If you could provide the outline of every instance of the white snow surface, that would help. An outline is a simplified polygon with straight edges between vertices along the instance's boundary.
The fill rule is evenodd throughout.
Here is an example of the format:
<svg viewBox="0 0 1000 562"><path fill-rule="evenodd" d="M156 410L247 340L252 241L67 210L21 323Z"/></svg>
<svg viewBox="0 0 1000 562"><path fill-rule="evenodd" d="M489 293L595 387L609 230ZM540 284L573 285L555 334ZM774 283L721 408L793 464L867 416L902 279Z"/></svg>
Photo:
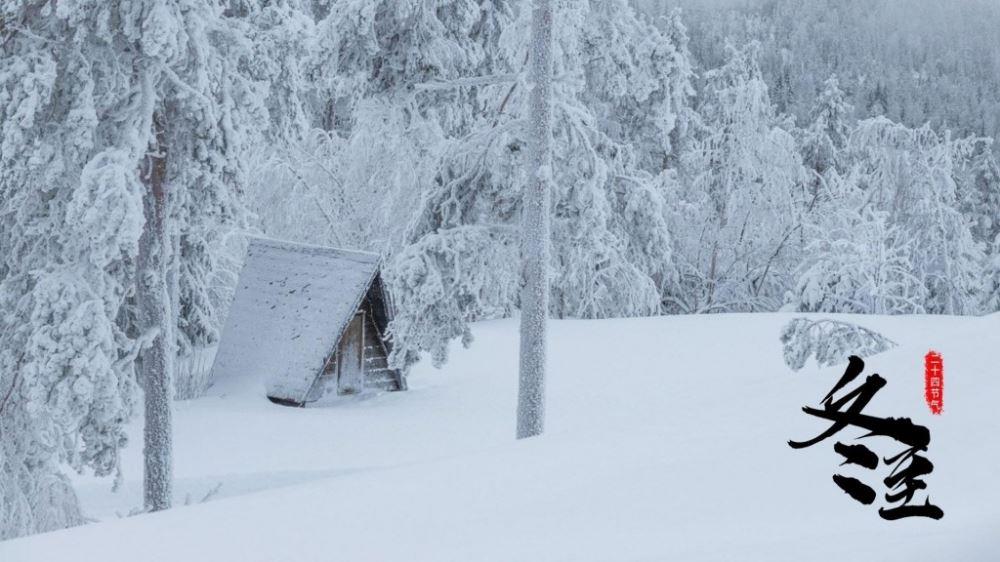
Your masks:
<svg viewBox="0 0 1000 562"><path fill-rule="evenodd" d="M830 478L836 472L856 476L883 493L884 465L877 474L841 466L832 444L837 440L852 443L863 431L849 428L810 449L792 450L786 441L811 439L828 425L801 412L802 405L817 405L842 374L843 365L819 369L812 363L796 374L783 365L779 331L795 314L694 316L592 321L553 321L550 325L547 430L541 438L514 440L517 369L517 320L478 323L470 350L454 349L450 363L440 372L421 362L411 373L409 390L321 408L296 409L272 405L257 391L216 393L177 405L175 420L176 506L190 496L192 505L154 514L118 518L141 503L141 419L132 422L123 490L112 494L109 481L77 477L76 484L86 511L100 523L0 543L2 562L100 561L104 562L209 561L522 560L955 561L995 561L1000 540L1000 420L997 416L1000 317L883 317L828 315L875 329L901 344L868 360L865 374L880 373L889 383L864 411L877 416L909 417L930 429L933 473L926 478L931 500L945 511L944 519L881 520L875 506L861 506L838 489ZM946 379L944 415L931 417L923 398L923 356L930 348L943 353ZM866 443L884 457L895 453L895 443L868 439ZM221 482L219 493L202 504L200 499Z"/></svg>

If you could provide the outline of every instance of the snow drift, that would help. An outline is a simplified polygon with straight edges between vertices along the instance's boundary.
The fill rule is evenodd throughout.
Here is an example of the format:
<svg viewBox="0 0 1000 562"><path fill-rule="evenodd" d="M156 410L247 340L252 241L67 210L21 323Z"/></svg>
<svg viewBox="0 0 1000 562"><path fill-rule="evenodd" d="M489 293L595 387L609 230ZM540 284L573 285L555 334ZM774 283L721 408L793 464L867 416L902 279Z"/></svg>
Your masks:
<svg viewBox="0 0 1000 562"><path fill-rule="evenodd" d="M1000 317L835 317L876 330L900 345L867 361L866 374L878 372L889 381L864 412L880 416L910 417L931 430L928 457L935 464L926 491L946 515L939 521L915 518L891 522L880 519L876 507L856 504L830 481L833 473L846 471L830 440L805 450L791 450L786 441L815 437L827 426L802 412L801 406L818 404L843 372L844 364L819 369L812 362L795 374L783 364L779 333L793 315L765 314L552 322L547 434L539 438L515 442L516 321L478 323L472 349L453 350L452 361L440 372L419 363L410 378L411 390L327 408L290 409L269 404L256 385L178 404L176 415L176 503L193 505L151 515L117 518L141 503L140 419L132 424L123 491L113 495L108 481L77 479L85 509L101 523L0 543L3 562L101 560L106 562L402 560L906 560L992 560L1000 543L1000 487L995 478L1000 456L995 400L1000 397L995 340ZM930 416L923 395L923 356L930 348L943 353L948 397L943 416ZM847 428L837 438L852 440L862 432ZM222 483L212 502L199 501ZM881 482L867 477L881 495Z"/></svg>

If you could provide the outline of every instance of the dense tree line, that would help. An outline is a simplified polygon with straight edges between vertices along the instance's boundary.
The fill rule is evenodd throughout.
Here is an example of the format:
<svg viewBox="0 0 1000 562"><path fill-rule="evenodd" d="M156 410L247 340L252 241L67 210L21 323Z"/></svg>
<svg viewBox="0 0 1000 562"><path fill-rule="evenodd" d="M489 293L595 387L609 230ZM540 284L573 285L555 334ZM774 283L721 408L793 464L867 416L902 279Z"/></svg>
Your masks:
<svg viewBox="0 0 1000 562"><path fill-rule="evenodd" d="M759 63L777 112L795 116L801 126L808 122L814 99L829 76L836 75L852 109L852 117L859 119L882 116L915 128L928 123L937 130L951 129L955 134L996 137L1000 134L1000 6L994 0L959 0L944 2L933 0L634 0L635 4L656 20L664 19L679 7L691 35L691 54L701 69L713 69L725 63L727 39L737 44L760 42Z"/></svg>

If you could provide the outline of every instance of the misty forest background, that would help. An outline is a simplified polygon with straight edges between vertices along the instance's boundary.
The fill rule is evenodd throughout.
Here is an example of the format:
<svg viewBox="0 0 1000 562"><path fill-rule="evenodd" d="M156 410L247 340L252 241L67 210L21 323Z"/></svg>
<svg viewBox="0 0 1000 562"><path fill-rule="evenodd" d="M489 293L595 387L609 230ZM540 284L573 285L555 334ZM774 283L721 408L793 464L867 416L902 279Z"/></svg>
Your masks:
<svg viewBox="0 0 1000 562"><path fill-rule="evenodd" d="M173 361L176 398L196 398L209 384L209 366L249 234L381 253L398 314L391 327L394 364L407 365L426 353L440 365L452 338L470 342L469 321L514 315L520 306L519 225L528 131L525 81L529 11L517 0L277 0L63 1L3 2L0 21L0 519L0 539L82 521L63 467L113 475L137 397L136 356L155 334L142 329L135 290L144 220L142 174L161 173L167 189L165 271L176 355ZM556 1L551 317L572 318L771 311L976 315L1000 310L1000 148L991 140L1000 134L1000 4L990 0L771 0L749 1Z"/></svg>

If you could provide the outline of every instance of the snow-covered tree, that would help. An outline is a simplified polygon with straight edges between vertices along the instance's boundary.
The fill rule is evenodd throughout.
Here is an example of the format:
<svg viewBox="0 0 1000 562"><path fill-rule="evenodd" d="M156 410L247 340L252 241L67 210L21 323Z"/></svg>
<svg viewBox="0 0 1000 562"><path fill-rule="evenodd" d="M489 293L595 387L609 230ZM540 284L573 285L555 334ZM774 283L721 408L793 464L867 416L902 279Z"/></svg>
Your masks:
<svg viewBox="0 0 1000 562"><path fill-rule="evenodd" d="M651 14L661 15L675 5L683 8L684 22L691 30L691 49L701 68L716 68L726 61L726 39L742 44L755 40L761 43L760 64L777 111L793 114L803 128L812 122L816 96L829 76L836 74L847 102L854 106L853 118L867 118L880 115L913 128L930 122L936 129L950 128L957 135L1000 136L1000 72L995 71L1000 63L995 30L1000 24L1000 4L989 1L941 2L936 0L824 1L794 0L669 0L639 0Z"/></svg>
<svg viewBox="0 0 1000 562"><path fill-rule="evenodd" d="M803 318L795 318L783 328L780 336L786 365L794 371L801 370L810 357L814 357L817 365L824 367L842 363L852 356L869 357L895 347L896 343L879 333L856 324L826 319L815 321Z"/></svg>
<svg viewBox="0 0 1000 562"><path fill-rule="evenodd" d="M401 365L415 361L422 350L430 351L436 365L446 361L447 342L460 335L466 344L472 341L466 322L477 318L504 316L516 308L520 286L517 220L519 213L520 186L524 175L524 122L513 116L523 108L524 81L515 79L524 69L527 54L513 37L522 37L526 26L516 20L510 3L504 0L482 1L482 16L474 27L482 57L453 74L437 79L437 87L447 87L468 99L474 94L477 101L465 127L452 128L453 138L442 137L433 166L422 183L418 213L405 232L404 245L389 264L386 277L395 292L399 311L391 329L395 342L392 359ZM464 81L475 77L471 86Z"/></svg>
<svg viewBox="0 0 1000 562"><path fill-rule="evenodd" d="M670 277L670 239L665 219L663 181L639 167L636 147L618 142L606 133L634 124L613 126L607 121L615 116L604 104L605 122L588 106L588 91L604 91L587 80L607 80L616 66L612 58L604 62L592 60L581 47L587 28L589 41L596 41L605 12L588 4L557 2L554 9L559 24L554 37L553 135L552 264L550 314L559 317L597 317L652 314L659 310L661 288ZM466 322L518 308L518 219L527 178L524 173L529 134L527 90L521 81L511 87L484 87L479 95L493 98L466 134L449 140L409 237L410 244L398 254L388 273L401 311L392 330L398 341L394 349L395 361L414 361L420 349L429 350L438 361L444 360L447 341L460 333L468 340ZM524 57L526 13L502 30L501 50L493 54L492 75L519 74ZM491 261L467 257L475 251ZM482 271L468 271L468 265L486 268ZM432 326L421 319L436 318Z"/></svg>
<svg viewBox="0 0 1000 562"><path fill-rule="evenodd" d="M151 511L170 508L172 497L172 426L174 327L167 276L167 264L171 247L168 231L168 204L169 198L167 172L171 147L168 143L168 117L165 110L153 109L151 124L153 131L147 152L140 164L139 176L143 187L143 213L144 223L136 261L136 327L144 334L150 334L149 345L141 351L138 373L144 389L144 506ZM153 98L151 81L148 76L142 78L143 102L152 109L157 104Z"/></svg>
<svg viewBox="0 0 1000 562"><path fill-rule="evenodd" d="M979 207L973 160L988 144L974 138L953 140L947 135L939 135L927 127L912 129L881 118L861 122L851 131L843 150L836 151L839 166L850 169L845 177L829 171L820 177L822 192L816 192L818 205L806 227L807 244L792 299L801 310L891 314L920 312L968 314L979 312L984 297L983 268L986 264L985 241L976 239L974 222L982 226L989 221L971 221L972 208Z"/></svg>
<svg viewBox="0 0 1000 562"><path fill-rule="evenodd" d="M326 17L318 24L315 53L314 80L318 91L315 112L320 118L318 125L345 134L362 125L356 121L358 105L375 97L389 97L396 104L407 107L413 119L430 119L446 130L460 127L473 107L474 91L440 84L461 77L469 77L465 73L483 59L484 39L489 30L481 28L483 18L490 18L495 3L502 10L507 1L483 1L482 6L474 0L442 0L431 2L420 0L336 0Z"/></svg>
<svg viewBox="0 0 1000 562"><path fill-rule="evenodd" d="M185 241L205 236L204 225L216 228L234 224L239 214L231 196L240 180L240 156L259 120L253 113L263 95L238 73L242 39L220 19L219 6L190 0L166 2L79 2L40 7L28 4L5 6L3 34L0 109L3 113L0 183L5 217L0 223L0 300L4 301L0 348L4 455L0 501L6 536L66 526L80 520L73 493L60 473L60 464L105 475L117 470L117 452L125 442L123 426L131 411L135 358L140 352L147 403L147 506L155 509L169 504L169 398L174 325L167 269L173 259L180 309L190 302L183 288L203 286L209 276L183 268L198 259L185 256Z"/></svg>
<svg viewBox="0 0 1000 562"><path fill-rule="evenodd" d="M989 313L1000 311L1000 236L998 236L990 247L987 256L987 260L984 269L984 296L983 313Z"/></svg>
<svg viewBox="0 0 1000 562"><path fill-rule="evenodd" d="M975 144L970 157L964 160L958 183L961 214L969 221L973 240L986 249L983 295L984 300L982 308L985 313L1000 311L1000 229L1000 165L992 152L992 139L979 139Z"/></svg>
<svg viewBox="0 0 1000 562"><path fill-rule="evenodd" d="M366 104L365 111L383 111L379 120L365 115L368 124L345 139L336 133L314 128L304 136L277 150L268 148L248 186L252 206L262 232L271 237L377 252L389 257L401 246L409 221L420 200L420 187L430 174L433 158L419 141L421 135L406 128L405 117L396 105Z"/></svg>
<svg viewBox="0 0 1000 562"><path fill-rule="evenodd" d="M580 49L591 54L583 63L587 86L582 95L585 103L594 113L600 130L617 143L633 147L639 167L655 175L666 169L677 152L675 145L685 133L691 119L694 75L687 47L688 40L685 29L676 12L672 13L666 29L662 31L629 8L627 0L590 2L590 13L580 41Z"/></svg>
<svg viewBox="0 0 1000 562"><path fill-rule="evenodd" d="M963 163L972 155L977 141L973 138L953 140L949 134L939 135L926 126L912 129L883 118L862 121L850 137L849 153L858 166L859 184L872 208L887 213L889 223L899 228L913 246L909 258L914 274L925 285L927 297L924 307L929 313L968 314L978 312L982 297L982 269L985 257L983 245L974 241L969 220L959 212L958 175Z"/></svg>
<svg viewBox="0 0 1000 562"><path fill-rule="evenodd" d="M118 324L126 296L130 293L134 261L143 224L142 207L143 189L137 173L149 137L138 132L143 122L132 109L138 104L135 66L118 58L122 48L138 40L142 11L122 10L132 26L127 30L107 25L119 7L110 3L81 2L44 8L24 3L3 6L0 78L0 281L0 539L82 523L76 498L59 465L106 475L118 471L118 452L125 442L124 422L131 414L134 382L132 364L138 347Z"/></svg>
<svg viewBox="0 0 1000 562"><path fill-rule="evenodd" d="M799 267L798 278L792 292L796 309L805 312L830 312L868 314L908 314L923 313L927 294L923 282L914 275L911 260L913 252L912 242L902 229L889 223L887 213L870 209L858 209L852 200L838 200L840 206L827 219L810 226L805 233L809 239L804 252L805 259Z"/></svg>
<svg viewBox="0 0 1000 562"><path fill-rule="evenodd" d="M770 310L780 303L791 267L797 258L792 236L802 225L802 214L808 207L808 196L804 189L804 171L794 138L776 117L756 61L756 44L741 49L730 47L730 59L723 67L707 72L700 113L703 121L700 137L685 155L681 188L671 202L671 224L675 238L675 259L681 277L669 296L670 310L692 312Z"/></svg>
<svg viewBox="0 0 1000 562"><path fill-rule="evenodd" d="M975 139L967 158L961 159L958 182L961 212L971 221L970 228L976 241L991 244L1000 234L1000 217L997 212L1000 208L1000 164L993 153L994 139Z"/></svg>
<svg viewBox="0 0 1000 562"><path fill-rule="evenodd" d="M262 104L266 92L240 73L250 53L238 26L228 26L220 6L189 0L152 5L144 24L149 31L142 35L142 55L153 62L145 72L155 137L143 171L144 183L155 195L157 168L161 166L165 208L175 211L176 217L165 217L161 244L152 236L150 254L165 263L150 262L148 270L143 269L145 253L140 247L137 298L141 331L160 330L149 351L140 357L140 379L146 392L146 507L152 510L170 507L169 409L173 393L168 360L160 369L160 358L173 358L173 338L159 343L172 333L174 314L180 321L180 333L195 346L212 343L218 323L211 292L224 237L243 227L242 206L237 190L243 183L246 153L269 118ZM178 310L171 311L168 287L161 287L160 272L165 272L172 252L176 268ZM147 230L159 222L147 212Z"/></svg>
<svg viewBox="0 0 1000 562"><path fill-rule="evenodd" d="M818 176L823 176L830 170L837 169L851 131L852 123L853 107L848 103L836 77L831 77L824 84L811 113L812 121L802 133L800 141L803 163Z"/></svg>
<svg viewBox="0 0 1000 562"><path fill-rule="evenodd" d="M297 2L246 2L240 8L232 8L220 14L216 8L196 6L203 26L187 21L187 55L176 63L184 87L162 94L178 100L170 102L174 117L173 136L167 140L173 156L168 162L169 184L183 188L173 190L170 205L172 257L169 266L177 342L176 392L179 399L197 397L207 386L208 365L204 351L215 345L243 251L238 235L250 228L244 198L251 177L249 170L305 135L309 121L307 106L310 84L304 74L314 28L311 18Z"/></svg>
<svg viewBox="0 0 1000 562"><path fill-rule="evenodd" d="M675 125L670 132L670 146L671 150L666 159L669 168L680 168L680 156L687 151L687 145L691 140L692 131L699 118L694 108L696 104L696 91L693 85L697 77L695 69L696 63L690 49L690 41L687 27L683 22L681 9L674 7L662 21L662 32L668 42L674 46L674 55L669 76L672 112L675 116Z"/></svg>
<svg viewBox="0 0 1000 562"><path fill-rule="evenodd" d="M518 439L540 435L544 428L545 394L545 380L547 357L547 329L549 286L550 209L553 176L552 139L552 60L554 19L551 0L535 0L532 13L532 28L529 50L530 131L527 179L522 202L522 218L521 255L524 284L521 295L520 341L519 352L519 378L516 433Z"/></svg>
<svg viewBox="0 0 1000 562"><path fill-rule="evenodd" d="M312 127L301 138L267 154L260 178L251 185L256 200L267 203L257 206L264 231L275 236L372 250L391 256L402 244L403 236L439 156L439 150L446 137L467 130L473 114L481 110L480 89L509 86L509 77L491 76L493 60L485 56L485 48L495 48L498 20L510 17L508 2L466 0L431 3L408 0L387 0L379 2L340 1L318 22L304 57L309 92L306 110Z"/></svg>

